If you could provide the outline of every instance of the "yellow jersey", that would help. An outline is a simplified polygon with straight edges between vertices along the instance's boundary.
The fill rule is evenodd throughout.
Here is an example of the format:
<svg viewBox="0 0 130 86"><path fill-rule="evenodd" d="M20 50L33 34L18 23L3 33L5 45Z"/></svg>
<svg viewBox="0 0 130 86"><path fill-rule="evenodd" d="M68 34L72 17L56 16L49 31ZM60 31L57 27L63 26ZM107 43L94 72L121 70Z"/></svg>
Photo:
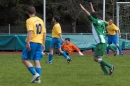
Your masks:
<svg viewBox="0 0 130 86"><path fill-rule="evenodd" d="M60 24L58 23L57 23L53 26L52 33L52 38L60 38L58 34L61 34L62 33Z"/></svg>
<svg viewBox="0 0 130 86"><path fill-rule="evenodd" d="M31 31L30 30L32 31L32 36L30 42L39 43L41 43L42 45L43 41L43 34L47 33L46 32L44 25L44 24L43 20L36 16L32 16L34 17L30 17L30 18L26 20L26 23L27 31Z"/></svg>
<svg viewBox="0 0 130 86"><path fill-rule="evenodd" d="M112 23L113 24L109 24L108 22L107 31L109 35L115 35L116 33L119 29L116 25Z"/></svg>

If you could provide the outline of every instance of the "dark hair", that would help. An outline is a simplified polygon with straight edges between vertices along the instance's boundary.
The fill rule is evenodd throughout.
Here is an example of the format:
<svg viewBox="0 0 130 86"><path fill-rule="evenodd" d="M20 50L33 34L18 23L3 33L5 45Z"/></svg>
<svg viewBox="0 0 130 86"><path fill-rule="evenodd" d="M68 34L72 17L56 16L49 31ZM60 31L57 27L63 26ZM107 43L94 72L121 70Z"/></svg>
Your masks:
<svg viewBox="0 0 130 86"><path fill-rule="evenodd" d="M97 19L98 18L98 14L96 12L92 12L91 15L95 18Z"/></svg>
<svg viewBox="0 0 130 86"><path fill-rule="evenodd" d="M34 6L30 6L27 8L27 12L30 14L34 14L36 11Z"/></svg>
<svg viewBox="0 0 130 86"><path fill-rule="evenodd" d="M64 39L70 41L70 38L66 38Z"/></svg>
<svg viewBox="0 0 130 86"><path fill-rule="evenodd" d="M57 23L58 22L60 21L60 17L56 15L54 16L53 16Z"/></svg>

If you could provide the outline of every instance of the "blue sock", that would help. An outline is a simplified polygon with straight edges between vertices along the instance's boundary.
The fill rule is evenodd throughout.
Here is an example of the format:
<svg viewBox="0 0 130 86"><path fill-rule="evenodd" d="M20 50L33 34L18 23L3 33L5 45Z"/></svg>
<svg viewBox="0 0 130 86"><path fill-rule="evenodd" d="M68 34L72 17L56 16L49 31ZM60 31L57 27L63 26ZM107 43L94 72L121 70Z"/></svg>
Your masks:
<svg viewBox="0 0 130 86"><path fill-rule="evenodd" d="M118 45L117 47L118 49L120 54L123 54L121 49Z"/></svg>
<svg viewBox="0 0 130 86"><path fill-rule="evenodd" d="M109 54L109 47L107 47L107 54Z"/></svg>
<svg viewBox="0 0 130 86"><path fill-rule="evenodd" d="M36 73L36 72L33 66L32 67L28 67L28 69L31 73L33 75L37 74Z"/></svg>
<svg viewBox="0 0 130 86"><path fill-rule="evenodd" d="M66 54L65 52L62 52L62 56L66 58L66 59L70 59Z"/></svg>
<svg viewBox="0 0 130 86"><path fill-rule="evenodd" d="M41 75L41 73L42 69L40 68L35 67L37 68L35 69L38 74Z"/></svg>
<svg viewBox="0 0 130 86"><path fill-rule="evenodd" d="M52 62L53 54L49 54L48 61L48 62Z"/></svg>

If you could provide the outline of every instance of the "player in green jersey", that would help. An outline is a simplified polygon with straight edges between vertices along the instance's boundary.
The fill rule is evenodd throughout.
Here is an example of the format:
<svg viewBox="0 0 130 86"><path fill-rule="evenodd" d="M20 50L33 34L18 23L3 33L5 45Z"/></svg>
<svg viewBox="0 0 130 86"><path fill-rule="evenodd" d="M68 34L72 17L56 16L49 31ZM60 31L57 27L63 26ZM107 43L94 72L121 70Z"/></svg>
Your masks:
<svg viewBox="0 0 130 86"><path fill-rule="evenodd" d="M92 3L90 1L90 5L91 7L92 13L89 13L82 5L81 3L80 5L81 9L86 13L89 19L92 23L92 32L94 37L97 44L94 52L94 61L98 62L99 64L100 62L100 65L105 75L111 75L114 69L114 66L111 64L102 59L103 56L105 52L106 48L106 29L107 23L102 20L98 19L98 16L96 12L94 11ZM106 68L107 67L108 67L110 71L109 74Z"/></svg>

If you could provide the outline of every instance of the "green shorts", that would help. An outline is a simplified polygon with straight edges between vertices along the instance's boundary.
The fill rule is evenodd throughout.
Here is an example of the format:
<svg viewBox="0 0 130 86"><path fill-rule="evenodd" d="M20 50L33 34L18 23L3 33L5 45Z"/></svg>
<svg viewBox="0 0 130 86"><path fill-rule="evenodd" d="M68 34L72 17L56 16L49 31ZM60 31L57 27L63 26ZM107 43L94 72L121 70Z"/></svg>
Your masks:
<svg viewBox="0 0 130 86"><path fill-rule="evenodd" d="M106 43L98 43L96 46L96 47L94 51L94 56L97 57L102 57L104 55L106 48Z"/></svg>

